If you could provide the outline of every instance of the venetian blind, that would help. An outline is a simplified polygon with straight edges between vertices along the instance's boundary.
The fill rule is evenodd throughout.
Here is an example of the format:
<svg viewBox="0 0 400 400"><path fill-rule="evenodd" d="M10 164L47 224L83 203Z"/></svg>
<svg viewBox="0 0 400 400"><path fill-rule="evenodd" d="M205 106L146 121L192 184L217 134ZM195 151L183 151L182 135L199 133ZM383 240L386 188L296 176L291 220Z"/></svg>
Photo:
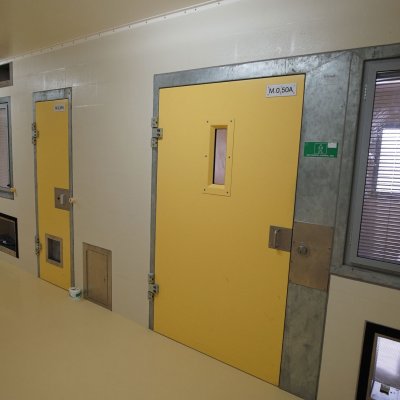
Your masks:
<svg viewBox="0 0 400 400"><path fill-rule="evenodd" d="M9 187L10 183L9 156L9 135L8 116L8 112L7 105L0 104L0 187Z"/></svg>
<svg viewBox="0 0 400 400"><path fill-rule="evenodd" d="M358 249L358 256L369 259L400 264L400 71L391 71L377 74L368 156Z"/></svg>

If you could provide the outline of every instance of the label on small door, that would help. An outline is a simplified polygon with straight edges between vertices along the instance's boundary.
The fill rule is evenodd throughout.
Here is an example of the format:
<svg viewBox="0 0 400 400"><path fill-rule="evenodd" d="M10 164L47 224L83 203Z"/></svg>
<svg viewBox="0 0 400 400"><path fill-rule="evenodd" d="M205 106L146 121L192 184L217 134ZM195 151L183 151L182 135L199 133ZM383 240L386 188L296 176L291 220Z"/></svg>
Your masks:
<svg viewBox="0 0 400 400"><path fill-rule="evenodd" d="M58 104L54 105L54 111L57 112L63 112L65 111L65 107L64 104Z"/></svg>
<svg viewBox="0 0 400 400"><path fill-rule="evenodd" d="M267 85L266 92L266 97L281 97L292 96L296 96L297 92L297 84L295 83L290 83L286 84Z"/></svg>

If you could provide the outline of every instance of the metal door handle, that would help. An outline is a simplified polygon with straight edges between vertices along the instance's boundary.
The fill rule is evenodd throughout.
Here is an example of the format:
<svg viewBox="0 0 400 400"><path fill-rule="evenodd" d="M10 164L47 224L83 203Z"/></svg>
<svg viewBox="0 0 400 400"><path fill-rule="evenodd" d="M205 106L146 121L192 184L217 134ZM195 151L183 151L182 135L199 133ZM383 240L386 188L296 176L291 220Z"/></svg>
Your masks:
<svg viewBox="0 0 400 400"><path fill-rule="evenodd" d="M279 228L277 228L273 229L272 248L273 247L274 249L278 248L278 237L280 230Z"/></svg>
<svg viewBox="0 0 400 400"><path fill-rule="evenodd" d="M59 199L60 205L64 205L65 203L65 194L60 194Z"/></svg>
<svg viewBox="0 0 400 400"><path fill-rule="evenodd" d="M290 252L291 248L292 229L271 225L269 231L269 238L268 247L272 249Z"/></svg>

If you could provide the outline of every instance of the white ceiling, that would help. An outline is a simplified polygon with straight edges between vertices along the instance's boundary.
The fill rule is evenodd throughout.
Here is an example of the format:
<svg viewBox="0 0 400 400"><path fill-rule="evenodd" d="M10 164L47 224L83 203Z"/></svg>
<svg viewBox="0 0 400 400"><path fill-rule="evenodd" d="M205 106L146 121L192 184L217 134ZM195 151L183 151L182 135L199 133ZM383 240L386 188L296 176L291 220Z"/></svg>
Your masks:
<svg viewBox="0 0 400 400"><path fill-rule="evenodd" d="M89 34L106 30L111 28L189 7L200 4L202 0L88 0L0 0L0 60L43 48ZM212 0L205 3L212 3Z"/></svg>

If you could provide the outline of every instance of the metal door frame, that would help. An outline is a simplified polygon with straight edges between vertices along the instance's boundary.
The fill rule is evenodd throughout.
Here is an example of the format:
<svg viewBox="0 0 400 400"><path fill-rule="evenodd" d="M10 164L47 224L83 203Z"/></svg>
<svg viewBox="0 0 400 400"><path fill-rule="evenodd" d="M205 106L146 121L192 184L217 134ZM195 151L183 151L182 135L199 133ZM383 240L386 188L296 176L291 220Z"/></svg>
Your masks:
<svg viewBox="0 0 400 400"><path fill-rule="evenodd" d="M73 176L72 153L72 88L65 88L61 89L57 89L37 92L33 92L33 123L36 124L36 103L39 102L68 99L68 146L69 168L69 185L70 197L73 197ZM70 213L70 282L71 286L75 286L74 252L74 234L73 211L73 204L71 204ZM38 203L38 197L37 166L37 156L36 145L34 145L34 171L35 193L35 204L36 226L36 234L39 238L39 226ZM40 279L40 253L37 257L37 275Z"/></svg>

